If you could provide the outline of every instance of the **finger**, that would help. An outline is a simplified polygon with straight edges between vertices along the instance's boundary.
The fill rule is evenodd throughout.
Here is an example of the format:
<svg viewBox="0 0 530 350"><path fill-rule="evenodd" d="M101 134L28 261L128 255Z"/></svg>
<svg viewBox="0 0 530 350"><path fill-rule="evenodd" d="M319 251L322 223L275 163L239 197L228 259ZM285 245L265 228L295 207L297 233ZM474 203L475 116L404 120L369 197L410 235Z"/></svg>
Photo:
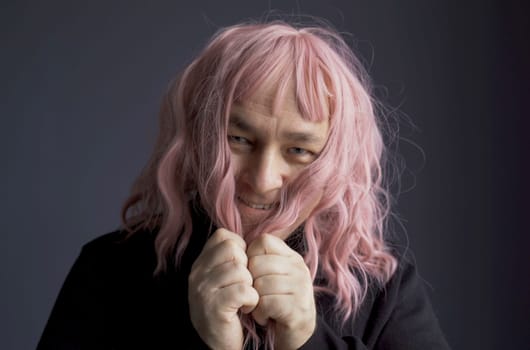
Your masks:
<svg viewBox="0 0 530 350"><path fill-rule="evenodd" d="M238 263L234 261L229 261L217 266L211 270L209 274L205 279L204 288L216 289L220 289L234 284L242 283L251 286L253 285L253 277L245 266Z"/></svg>
<svg viewBox="0 0 530 350"><path fill-rule="evenodd" d="M276 320L285 318L285 316L291 312L291 307L292 301L289 296L281 295L270 295L268 296L260 296L259 302L258 304L252 313L252 316L256 322L262 326L265 326L270 318Z"/></svg>
<svg viewBox="0 0 530 350"><path fill-rule="evenodd" d="M283 240L278 237L268 234L262 234L249 244L247 250L247 254L249 258L253 256L270 254L275 255L287 256L291 256L297 253L288 246Z"/></svg>
<svg viewBox="0 0 530 350"><path fill-rule="evenodd" d="M247 246L243 238L239 235L224 228L221 228L216 230L208 240L203 248L203 251L206 251L217 245L222 242L228 239L233 240L237 244L244 250L246 250Z"/></svg>
<svg viewBox="0 0 530 350"><path fill-rule="evenodd" d="M218 232L218 230L206 244L201 253L194 263L193 268L194 270L200 267L202 269L207 271L225 262L234 260L245 266L247 265L248 261L245 250L245 243L242 238L228 231L224 231Z"/></svg>
<svg viewBox="0 0 530 350"><path fill-rule="evenodd" d="M289 276L281 275L265 275L267 276L260 277L254 280L253 286L261 297L264 297L270 295L292 295L296 293L296 289L300 288L300 283L293 283L293 279Z"/></svg>
<svg viewBox="0 0 530 350"><path fill-rule="evenodd" d="M255 308L257 304L258 303L251 305L244 305L239 309L242 313L247 314L251 313ZM258 296L258 301L259 299L259 294Z"/></svg>
<svg viewBox="0 0 530 350"><path fill-rule="evenodd" d="M259 296L256 290L250 285L243 283L239 283L235 284L232 284L223 288L219 289L218 294L219 306L227 312L236 312L240 309L247 311L247 313L255 309L259 301Z"/></svg>
<svg viewBox="0 0 530 350"><path fill-rule="evenodd" d="M210 249L210 250L205 252L204 255L199 257L200 258L199 263L203 265L203 268L207 271L209 271L216 267L216 266L221 265L227 262L232 262L240 264L243 266L247 267L248 263L248 258L245 252L245 250L241 249L240 245L232 239L226 239Z"/></svg>
<svg viewBox="0 0 530 350"><path fill-rule="evenodd" d="M289 257L277 255L259 255L248 258L248 268L255 279L262 276L269 275L283 275L302 276L302 278L310 278L309 270L301 255L297 255L289 256Z"/></svg>

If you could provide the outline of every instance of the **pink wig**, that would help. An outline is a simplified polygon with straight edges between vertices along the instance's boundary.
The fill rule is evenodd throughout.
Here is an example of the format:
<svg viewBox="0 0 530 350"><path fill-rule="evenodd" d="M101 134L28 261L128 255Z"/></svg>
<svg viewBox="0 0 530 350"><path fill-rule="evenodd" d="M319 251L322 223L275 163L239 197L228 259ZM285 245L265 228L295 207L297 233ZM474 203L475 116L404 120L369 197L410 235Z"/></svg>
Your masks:
<svg viewBox="0 0 530 350"><path fill-rule="evenodd" d="M321 26L296 28L280 21L265 23L241 24L220 30L197 57L172 84L163 102L160 114L160 133L151 159L133 187L131 195L124 205L121 216L124 224L131 234L143 228L160 229L155 242L158 259L157 273L166 269L168 260L173 257L178 265L192 233L190 204L198 202L216 225L240 234L249 242L262 232L273 232L283 227L291 226L316 191L324 191L321 200L305 222L303 230L307 248L304 257L314 280L318 272L328 284L315 286L315 292L330 293L336 298L336 309L343 320L355 313L366 295L368 283L385 284L395 271L397 261L390 253L383 236L390 211L390 194L384 184L382 171L386 152L367 76L355 55L337 32ZM313 122L329 118L330 126L328 141L318 158L303 170L302 174L282 188L280 204L273 214L250 232L242 232L241 221L236 205L235 180L231 170L230 151L226 136L230 111L233 104L243 102L255 92L273 81L277 86L275 106L285 97L289 83L294 83L296 101L302 117ZM247 318L244 323L247 330L247 341L256 339L255 330Z"/></svg>

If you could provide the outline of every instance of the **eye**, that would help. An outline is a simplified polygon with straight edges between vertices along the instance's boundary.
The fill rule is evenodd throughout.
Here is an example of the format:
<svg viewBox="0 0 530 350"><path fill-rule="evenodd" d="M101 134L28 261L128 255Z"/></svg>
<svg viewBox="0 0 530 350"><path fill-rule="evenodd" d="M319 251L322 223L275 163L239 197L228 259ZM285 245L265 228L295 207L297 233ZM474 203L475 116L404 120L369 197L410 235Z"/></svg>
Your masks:
<svg viewBox="0 0 530 350"><path fill-rule="evenodd" d="M301 156L311 155L312 157L314 154L314 153L305 149L298 147L292 147L288 149L288 151L289 153L294 155Z"/></svg>
<svg viewBox="0 0 530 350"><path fill-rule="evenodd" d="M228 141L232 143L243 145L247 145L250 144L250 141L244 137L240 136L232 135L228 135Z"/></svg>

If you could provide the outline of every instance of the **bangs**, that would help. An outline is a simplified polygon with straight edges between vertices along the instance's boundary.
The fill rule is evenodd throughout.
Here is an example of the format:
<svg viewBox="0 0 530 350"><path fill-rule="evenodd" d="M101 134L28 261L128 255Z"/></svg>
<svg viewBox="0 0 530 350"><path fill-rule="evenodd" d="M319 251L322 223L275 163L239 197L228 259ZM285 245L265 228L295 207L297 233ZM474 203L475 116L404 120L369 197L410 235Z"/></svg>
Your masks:
<svg viewBox="0 0 530 350"><path fill-rule="evenodd" d="M334 109L332 105L333 88L330 73L325 67L329 65L323 61L323 57L318 53L318 45L327 45L316 37L295 31L287 35L279 35L276 31L276 37L266 38L270 40L256 40L243 49L244 53L236 57L236 63L231 66L239 71L228 75L227 86L233 87L234 94L233 103L243 104L259 91L266 90L273 92L272 113L276 114L285 98L294 98L301 115L304 119L314 122L320 122L329 118ZM294 96L287 96L292 93L292 86L294 90Z"/></svg>

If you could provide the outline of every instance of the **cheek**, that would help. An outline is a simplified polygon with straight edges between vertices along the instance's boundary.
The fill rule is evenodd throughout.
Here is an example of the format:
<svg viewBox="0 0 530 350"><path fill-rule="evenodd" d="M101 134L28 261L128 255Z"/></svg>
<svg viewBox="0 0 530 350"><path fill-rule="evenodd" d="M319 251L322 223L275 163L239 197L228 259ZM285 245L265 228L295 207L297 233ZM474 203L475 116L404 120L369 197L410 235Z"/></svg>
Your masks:
<svg viewBox="0 0 530 350"><path fill-rule="evenodd" d="M240 177L244 167L245 161L241 155L236 154L233 152L231 153L230 164L231 170L233 175L236 180Z"/></svg>

